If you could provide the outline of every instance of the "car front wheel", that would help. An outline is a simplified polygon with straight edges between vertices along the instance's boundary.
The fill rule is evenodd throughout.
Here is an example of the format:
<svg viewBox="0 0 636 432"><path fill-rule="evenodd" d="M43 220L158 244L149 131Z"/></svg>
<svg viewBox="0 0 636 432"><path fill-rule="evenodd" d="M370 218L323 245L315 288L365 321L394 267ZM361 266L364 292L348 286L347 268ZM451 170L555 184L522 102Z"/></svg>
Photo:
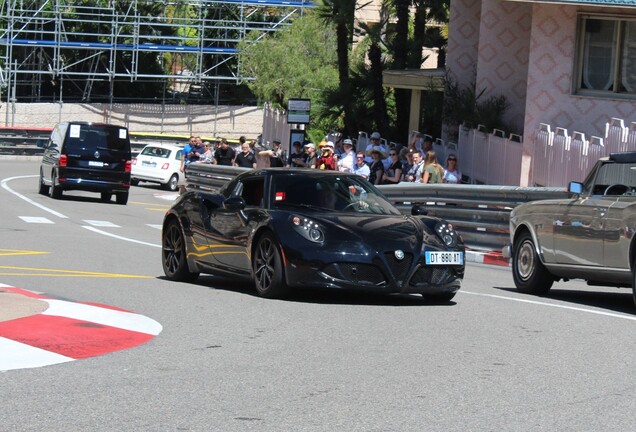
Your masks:
<svg viewBox="0 0 636 432"><path fill-rule="evenodd" d="M164 273L169 280L184 282L194 282L198 277L200 273L191 272L188 266L186 254L185 239L178 223L174 220L169 222L164 231L162 241L162 262Z"/></svg>
<svg viewBox="0 0 636 432"><path fill-rule="evenodd" d="M541 262L531 235L525 231L515 242L513 248L514 252L512 266L513 278L516 286L519 291L525 293L539 295L545 295L553 285L554 279Z"/></svg>
<svg viewBox="0 0 636 432"><path fill-rule="evenodd" d="M259 296L267 298L279 298L284 296L288 291L283 272L282 258L274 236L270 233L265 233L259 239L253 254L252 263L253 273L256 289Z"/></svg>

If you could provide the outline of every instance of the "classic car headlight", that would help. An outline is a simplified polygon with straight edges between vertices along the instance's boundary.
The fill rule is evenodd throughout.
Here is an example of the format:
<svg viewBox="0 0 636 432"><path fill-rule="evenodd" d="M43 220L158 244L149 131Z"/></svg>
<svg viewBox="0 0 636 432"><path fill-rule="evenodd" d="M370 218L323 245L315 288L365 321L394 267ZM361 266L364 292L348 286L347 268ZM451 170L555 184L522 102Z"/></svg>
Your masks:
<svg viewBox="0 0 636 432"><path fill-rule="evenodd" d="M316 243L320 243L324 242L325 238L324 231L317 223L310 219L305 217L297 216L293 216L291 219L292 225L297 232L307 239L311 241Z"/></svg>
<svg viewBox="0 0 636 432"><path fill-rule="evenodd" d="M438 222L435 227L435 231L438 236L447 247L454 247L457 245L459 237L458 233L454 230L452 224L444 222Z"/></svg>

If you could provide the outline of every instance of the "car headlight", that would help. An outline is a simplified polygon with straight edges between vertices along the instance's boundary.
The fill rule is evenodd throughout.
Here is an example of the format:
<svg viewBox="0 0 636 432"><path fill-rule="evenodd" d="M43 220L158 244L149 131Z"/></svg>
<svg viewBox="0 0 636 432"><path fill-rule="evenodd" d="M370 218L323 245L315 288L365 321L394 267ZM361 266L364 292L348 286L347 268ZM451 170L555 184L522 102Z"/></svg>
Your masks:
<svg viewBox="0 0 636 432"><path fill-rule="evenodd" d="M308 240L317 243L323 243L325 239L323 228L319 224L312 220L308 218L299 216L293 216L291 219L292 226L294 227L295 231Z"/></svg>
<svg viewBox="0 0 636 432"><path fill-rule="evenodd" d="M438 222L435 227L435 231L437 235L447 247L454 247L458 244L459 237L458 233L454 230L452 224L445 222Z"/></svg>

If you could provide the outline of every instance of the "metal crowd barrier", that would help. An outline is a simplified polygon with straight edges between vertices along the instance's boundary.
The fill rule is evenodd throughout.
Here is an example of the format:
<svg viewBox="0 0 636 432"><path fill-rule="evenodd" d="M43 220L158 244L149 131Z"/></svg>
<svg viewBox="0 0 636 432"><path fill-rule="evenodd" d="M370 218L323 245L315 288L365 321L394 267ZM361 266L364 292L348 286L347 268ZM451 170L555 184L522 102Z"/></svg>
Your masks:
<svg viewBox="0 0 636 432"><path fill-rule="evenodd" d="M564 188L474 185L400 183L395 185L382 185L377 188L404 214L410 214L412 205L417 204L424 205L428 211L428 215L441 218L451 223L461 234L467 246L475 249L500 250L509 242L509 212L516 206L525 202L547 199L558 199L567 198L568 194ZM187 169L187 187L213 191L217 189L240 173L249 170L244 168L202 164L190 164Z"/></svg>

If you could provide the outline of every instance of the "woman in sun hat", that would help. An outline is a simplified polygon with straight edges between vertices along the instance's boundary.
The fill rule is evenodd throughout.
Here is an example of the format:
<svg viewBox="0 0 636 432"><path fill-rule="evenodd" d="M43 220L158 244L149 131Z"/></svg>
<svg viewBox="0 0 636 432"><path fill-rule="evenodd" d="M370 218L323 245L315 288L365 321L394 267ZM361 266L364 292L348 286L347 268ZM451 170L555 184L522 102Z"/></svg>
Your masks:
<svg viewBox="0 0 636 432"><path fill-rule="evenodd" d="M374 146L369 150L367 152L367 156L371 156L372 161L369 167L370 169L369 181L375 185L381 184L384 172L384 167L383 160L388 156L382 147L378 145L379 146Z"/></svg>

